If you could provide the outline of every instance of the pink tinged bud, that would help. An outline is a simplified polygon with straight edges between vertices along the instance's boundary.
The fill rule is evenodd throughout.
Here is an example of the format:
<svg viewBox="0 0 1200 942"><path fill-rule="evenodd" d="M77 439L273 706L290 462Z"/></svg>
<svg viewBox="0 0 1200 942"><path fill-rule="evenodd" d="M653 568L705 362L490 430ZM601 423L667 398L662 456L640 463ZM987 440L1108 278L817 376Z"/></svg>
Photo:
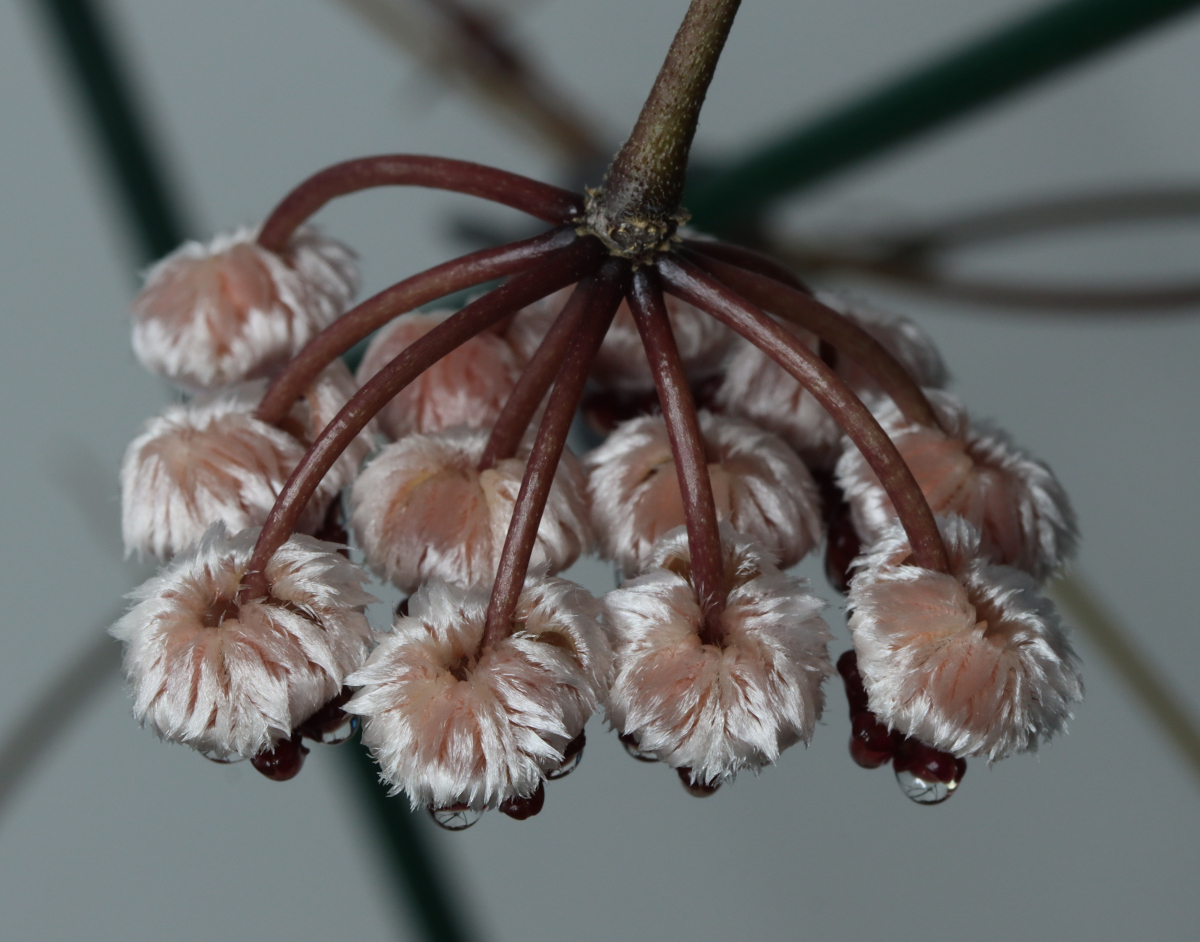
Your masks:
<svg viewBox="0 0 1200 942"><path fill-rule="evenodd" d="M358 276L353 253L344 245L319 235L312 227L303 227L294 234L284 256L265 250L256 243L257 229L244 229L214 238L210 243L188 242L151 268L133 307L133 351L148 369L191 389L209 389L252 378L267 376L279 369L318 332L342 313L358 288Z"/></svg>
<svg viewBox="0 0 1200 942"><path fill-rule="evenodd" d="M1073 652L1051 603L1039 595L1031 576L1015 568L989 563L981 553L979 533L959 517L938 519L953 569L949 575L908 565L909 545L899 526L888 532L868 556L861 557L850 590L850 627L871 711L890 728L957 757L982 756L992 761L1033 749L1066 727L1073 704L1082 701L1083 689Z"/></svg>
<svg viewBox="0 0 1200 942"><path fill-rule="evenodd" d="M125 644L124 671L132 686L135 717L165 740L186 744L218 760L255 756L291 738L293 731L338 695L347 675L365 663L372 638L363 607L376 600L360 587L366 575L336 552L337 546L297 534L278 550L265 569L270 593L260 600L238 604L236 597L258 533L253 529L228 537L222 524L214 524L194 550L180 556L129 596L138 603L110 631Z"/></svg>
<svg viewBox="0 0 1200 942"><path fill-rule="evenodd" d="M483 652L478 651L486 619L489 592L484 588L463 589L434 581L410 597L409 616L397 618L393 632L383 636L367 664L348 681L363 688L344 708L363 717L363 738L395 793L406 790L414 807L483 809L534 796L545 778L563 765L566 750L604 698L612 674L611 650L599 622L600 604L581 587L559 578L528 579L516 607L513 634Z"/></svg>
<svg viewBox="0 0 1200 942"><path fill-rule="evenodd" d="M1025 570L1040 581L1058 569L1073 554L1077 540L1074 514L1066 495L1050 469L1014 445L1005 432L969 420L965 409L949 394L934 390L925 391L951 435L932 428L910 424L890 402L878 409L877 416L911 469L935 514L958 514L981 533L984 553L992 560ZM894 509L874 474L857 449L847 448L837 466L837 479L850 505L854 524L865 546L879 539L896 520Z"/></svg>
<svg viewBox="0 0 1200 942"><path fill-rule="evenodd" d="M622 302L592 366L591 379L603 389L631 393L651 392L655 389L654 377L628 304ZM665 299L670 322L684 367L690 381L697 384L718 374L727 358L736 336L717 320L669 294ZM526 361L533 353L570 295L570 289L566 289L517 312L505 336Z"/></svg>
<svg viewBox="0 0 1200 942"><path fill-rule="evenodd" d="M720 617L721 643L703 643L704 618L690 580L690 564L685 530L674 531L659 542L645 574L622 585L603 598L618 672L609 696L609 720L627 742L636 742L640 755L653 754L675 768L688 768L688 782L709 786L731 781L740 769L756 770L775 761L784 748L810 738L823 706L822 682L832 671L826 648L831 636L819 613L825 603L805 593L803 583L780 572L765 553L723 526L728 602Z"/></svg>
<svg viewBox="0 0 1200 942"><path fill-rule="evenodd" d="M262 384L246 384L185 405L174 404L148 423L126 450L121 473L123 534L127 553L148 554L165 559L194 545L213 522L221 521L231 533L262 524L282 487L301 458L312 436L339 410L353 390L353 380L340 360L327 369L292 411L285 424L304 439L255 418L252 413L263 392ZM301 519L297 529L312 532L320 527L331 501L353 477L371 445L370 428L353 442L322 482Z"/></svg>
<svg viewBox="0 0 1200 942"><path fill-rule="evenodd" d="M457 428L435 435L411 435L385 448L355 480L351 495L353 529L370 567L408 593L432 578L463 586L489 584L493 581L526 465L527 449L518 457L502 460L490 469L479 471L479 462L488 438L488 431ZM564 451L540 525L531 561L531 568L559 572L591 548L593 538L582 473L571 453Z"/></svg>
<svg viewBox="0 0 1200 942"><path fill-rule="evenodd" d="M809 471L781 439L748 423L703 412L699 414L718 518L771 554L785 568L798 562L821 541L820 497ZM685 522L682 499L665 422L661 416L648 416L624 423L598 448L585 457L595 526L604 555L619 562L628 576L640 571L658 539Z"/></svg>
<svg viewBox="0 0 1200 942"><path fill-rule="evenodd" d="M409 434L438 432L459 425L477 428L493 425L520 375L522 361L505 340L494 333L486 331L468 341L430 368L389 402L379 414L379 423L386 434L395 441ZM448 313L414 313L399 317L372 340L357 373L359 383L365 383L405 349L446 318Z"/></svg>
<svg viewBox="0 0 1200 942"><path fill-rule="evenodd" d="M831 468L842 448L842 432L832 418L799 383L757 347L745 341L738 341L722 382L713 399L724 413L746 419L781 436L812 468ZM946 380L946 370L932 342L909 320L875 314L864 316L850 311L840 299L822 294L819 299L860 325L897 358L922 385L938 387ZM838 356L835 370L856 394L868 401L878 400L883 394L875 382L848 357ZM782 325L806 342L814 353L820 348L814 334L783 320Z"/></svg>

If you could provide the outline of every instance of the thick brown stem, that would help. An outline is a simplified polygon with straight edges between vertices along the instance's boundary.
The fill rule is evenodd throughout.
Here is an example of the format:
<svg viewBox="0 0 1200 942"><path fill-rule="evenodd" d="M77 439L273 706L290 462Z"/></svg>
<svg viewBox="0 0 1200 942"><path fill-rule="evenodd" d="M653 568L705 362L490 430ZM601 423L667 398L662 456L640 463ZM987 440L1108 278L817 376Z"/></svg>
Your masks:
<svg viewBox="0 0 1200 942"><path fill-rule="evenodd" d="M642 269L635 273L628 297L630 307L652 370L670 441L680 487L688 537L692 582L705 619L703 639L708 643L720 643L720 616L726 602L723 556L717 516L704 442L686 374L671 328L658 274L652 269Z"/></svg>
<svg viewBox="0 0 1200 942"><path fill-rule="evenodd" d="M604 214L611 220L633 216L664 216L677 212L682 195L689 152L704 98L741 0L693 0L672 44L631 135L613 161L604 182Z"/></svg>
<svg viewBox="0 0 1200 942"><path fill-rule="evenodd" d="M525 367L496 421L480 460L480 471L494 466L496 462L515 455L534 415L558 373L568 346L590 302L590 294L596 280L592 277L584 280L576 287Z"/></svg>
<svg viewBox="0 0 1200 942"><path fill-rule="evenodd" d="M513 615L527 574L530 557L536 544L537 532L558 464L593 361L621 301L629 271L629 264L611 258L597 272L589 306L562 362L530 455L499 562L490 600L480 652L511 634Z"/></svg>
<svg viewBox="0 0 1200 942"><path fill-rule="evenodd" d="M541 258L572 243L577 237L572 229L560 228L533 238L469 254L434 267L404 280L367 299L340 317L310 341L271 384L255 412L258 418L271 424L281 422L296 401L327 366L357 343L399 315L458 291L530 268Z"/></svg>
<svg viewBox="0 0 1200 942"><path fill-rule="evenodd" d="M764 351L803 385L835 420L859 450L874 471L888 495L909 538L916 565L941 572L949 572L948 557L933 514L917 482L895 446L876 419L834 371L800 341L750 302L679 256L667 256L657 263L669 292L717 318Z"/></svg>
<svg viewBox="0 0 1200 942"><path fill-rule="evenodd" d="M258 241L265 249L282 254L296 229L332 199L366 189L384 186L411 186L440 189L472 195L514 208L552 224L565 224L583 213L583 198L578 194L515 174L471 162L417 155L378 155L339 163L318 172L294 188L274 209L261 228Z"/></svg>
<svg viewBox="0 0 1200 942"><path fill-rule="evenodd" d="M895 357L862 327L812 297L774 279L709 257L695 259L699 266L750 302L815 334L832 345L840 355L853 360L874 379L908 419L915 423L936 428L941 427L936 414L918 383Z"/></svg>
<svg viewBox="0 0 1200 942"><path fill-rule="evenodd" d="M388 401L437 361L474 336L521 308L587 275L602 260L603 248L594 239L582 239L541 262L536 268L522 274L459 311L415 341L363 386L317 437L290 476L265 521L242 584L241 597L243 601L264 596L268 592L263 570L275 551L288 539L318 485L341 453Z"/></svg>

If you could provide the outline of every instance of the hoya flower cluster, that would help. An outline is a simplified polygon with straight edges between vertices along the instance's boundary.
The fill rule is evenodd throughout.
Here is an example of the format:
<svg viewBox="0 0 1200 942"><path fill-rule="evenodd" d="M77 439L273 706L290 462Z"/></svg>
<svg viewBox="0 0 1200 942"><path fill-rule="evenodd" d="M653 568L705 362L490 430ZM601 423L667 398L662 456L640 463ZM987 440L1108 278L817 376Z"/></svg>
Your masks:
<svg viewBox="0 0 1200 942"><path fill-rule="evenodd" d="M706 795L814 736L832 668L824 604L786 570L823 546L834 585L847 589L853 650L838 661L852 708L854 760L872 768L889 762L918 801L949 796L973 755L992 761L1033 749L1063 729L1082 690L1071 647L1039 586L1075 548L1071 508L1050 471L943 391L947 373L934 346L914 325L814 294L772 259L680 229L683 171L705 81L653 97L599 189L581 195L474 163L401 155L364 158L327 168L294 188L260 227L182 249L151 270L135 308L135 348L142 362L198 395L152 420L129 447L121 474L126 548L167 562L112 632L122 640L138 718L165 739L186 744L221 762L247 756L273 779L296 774L309 740L337 741L360 729L385 781L449 828L465 827L489 808L523 819L542 809L547 785L579 764L587 721L600 710L633 756L672 767L692 794ZM317 235L307 221L332 198L391 184L459 190L523 211L549 226L541 235L469 254L407 278L345 311L355 285L351 252ZM367 573L348 561L346 523L368 569L406 594L390 629L373 635L365 619ZM592 550L614 563L623 581L600 600L558 574ZM659 81L668 83L720 49L684 23ZM566 442L580 409L602 443L575 456ZM433 311L449 295L499 282L458 311ZM372 337L355 377L339 358Z"/></svg>

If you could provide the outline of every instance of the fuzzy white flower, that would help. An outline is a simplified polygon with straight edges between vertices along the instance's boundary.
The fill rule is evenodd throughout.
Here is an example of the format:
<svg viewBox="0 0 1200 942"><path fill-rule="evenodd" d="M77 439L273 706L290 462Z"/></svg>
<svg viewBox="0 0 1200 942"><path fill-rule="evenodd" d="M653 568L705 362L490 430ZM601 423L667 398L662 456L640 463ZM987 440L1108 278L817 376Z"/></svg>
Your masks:
<svg viewBox="0 0 1200 942"><path fill-rule="evenodd" d="M651 392L655 387L654 378L628 303L622 302L592 366L591 379L604 389L632 393ZM717 374L724 363L736 336L717 320L683 301L668 295L665 299L669 319L684 368L690 381L700 382ZM519 311L508 328L506 338L525 361L529 359L570 296L569 287Z"/></svg>
<svg viewBox="0 0 1200 942"><path fill-rule="evenodd" d="M214 758L250 757L291 736L294 729L339 693L348 674L364 664L372 638L363 607L376 600L361 589L365 574L336 552L338 546L295 535L277 551L266 568L269 596L237 605L236 597L259 531L249 529L229 538L221 524L214 525L192 551L181 556L130 595L137 603L110 631L125 643L124 670L132 686L135 717L164 739L188 745Z"/></svg>
<svg viewBox="0 0 1200 942"><path fill-rule="evenodd" d="M339 316L357 291L358 277L353 253L342 244L322 236L310 227L302 227L293 235L283 256L267 250L256 243L257 229L244 228L215 238L208 243L188 242L152 267L146 275L145 285L133 305L133 351L146 368L191 389L210 389L247 379L265 376L280 368L318 332Z"/></svg>
<svg viewBox="0 0 1200 942"><path fill-rule="evenodd" d="M327 369L288 415L289 432L261 421L252 414L264 390L263 383L243 384L187 404L174 404L149 422L127 448L121 469L123 534L126 552L167 558L195 544L212 523L222 521L231 533L261 525L313 435L338 412L353 390L353 380L340 360ZM347 448L324 479L299 522L298 530L311 532L320 527L329 504L352 478L373 443L369 427Z"/></svg>
<svg viewBox="0 0 1200 942"><path fill-rule="evenodd" d="M1052 605L1038 593L1032 577L1016 568L989 563L981 554L979 533L960 517L938 518L951 563L952 575L923 569L906 562L911 547L899 526L888 532L866 557L859 558L849 594L850 627L871 711L889 727L958 757L983 756L992 761L1035 748L1063 729L1084 692L1075 657Z"/></svg>
<svg viewBox="0 0 1200 942"><path fill-rule="evenodd" d="M477 428L493 425L521 374L521 361L505 339L490 331L485 331L467 341L428 369L392 399L379 413L378 420L384 432L395 441L414 432L431 433L461 425ZM358 370L358 381L365 383L410 345L446 318L450 312L428 313L413 312L399 317L373 339Z"/></svg>
<svg viewBox="0 0 1200 942"><path fill-rule="evenodd" d="M673 531L660 541L645 573L604 596L617 673L609 696L608 719L620 733L635 737L642 752L654 754L673 767L690 769L692 782L708 785L731 781L740 769L756 770L775 761L783 749L797 742L809 740L823 707L822 681L832 672L826 648L831 636L819 613L825 603L805 593L803 583L778 571L765 553L723 527L728 603L720 618L721 639L711 644L702 639L704 619L692 585L686 531Z"/></svg>
<svg viewBox="0 0 1200 942"><path fill-rule="evenodd" d="M891 403L881 404L875 413L912 471L935 514L958 514L982 534L984 550L993 560L1025 570L1041 581L1056 570L1073 554L1076 543L1075 516L1065 493L1050 469L1014 445L1006 433L985 424L970 421L964 407L950 394L936 390L925 391L950 433L908 422ZM894 507L858 449L847 446L836 468L837 480L850 506L854 525L864 545L873 543L896 522Z"/></svg>
<svg viewBox="0 0 1200 942"><path fill-rule="evenodd" d="M755 345L739 339L713 401L723 412L749 420L783 437L811 467L827 468L833 465L842 447L841 431L834 420L801 384ZM946 381L946 370L938 352L926 335L909 320L864 310L859 304L852 307L835 295L819 294L817 298L866 330L902 363L919 384L936 388ZM876 383L849 357L838 356L836 371L858 396L872 403L884 395ZM818 339L810 332L783 320L779 323L804 341L814 353L818 351Z"/></svg>
<svg viewBox="0 0 1200 942"><path fill-rule="evenodd" d="M414 806L445 807L464 803L477 810L534 793L546 774L560 767L567 744L578 735L603 698L611 673L611 651L598 619L600 603L579 586L558 578L533 577L527 580L516 609L514 634L480 653L489 593L483 588L463 589L435 581L424 586L409 599L408 617L399 618L364 667L348 679L363 688L343 709L363 716L363 738L394 791L406 790Z"/></svg>
<svg viewBox="0 0 1200 942"><path fill-rule="evenodd" d="M370 567L408 593L432 578L460 585L490 583L494 577L525 470L528 449L481 472L479 465L489 435L488 431L457 428L434 435L412 434L383 449L355 481L351 492L352 526ZM573 455L563 453L540 524L531 563L535 567L560 572L591 548L593 537L582 474Z"/></svg>
<svg viewBox="0 0 1200 942"><path fill-rule="evenodd" d="M761 545L785 568L797 563L820 542L822 530L819 493L806 467L780 438L751 424L701 411L699 419L718 518L729 523L737 532ZM682 498L665 421L661 416L647 416L622 423L602 445L584 457L594 521L603 554L619 562L627 576L639 572L659 537L685 523Z"/></svg>

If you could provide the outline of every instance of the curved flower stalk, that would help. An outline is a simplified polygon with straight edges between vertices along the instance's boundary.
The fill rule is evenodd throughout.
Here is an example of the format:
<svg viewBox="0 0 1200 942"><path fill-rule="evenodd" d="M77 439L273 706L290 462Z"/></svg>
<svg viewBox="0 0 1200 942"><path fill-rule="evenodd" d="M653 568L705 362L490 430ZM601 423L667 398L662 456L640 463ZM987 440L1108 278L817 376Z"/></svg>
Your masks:
<svg viewBox="0 0 1200 942"><path fill-rule="evenodd" d="M368 157L327 168L293 189L258 230L258 247L280 253L318 208L335 197L383 185L429 186L479 196L523 211L551 225L544 234L456 259L403 280L348 311L319 333L276 375L249 417L266 437L285 431L305 390L355 343L400 318L377 342L361 384L295 460L258 532L242 531L234 542L254 547L221 587L222 613L237 619L276 598L275 577L317 497L342 489L340 471L381 413L398 405L406 418L392 430L400 437L354 483L354 525L372 566L414 593L408 611L368 665L349 679L365 687L347 709L367 717L367 738L389 781L446 818L494 807L521 818L541 809L545 785L579 756L585 719L610 693L606 649L598 633L595 599L544 572L565 565L590 543L593 522L626 565L643 571L605 601L618 659L611 718L628 738L678 769L690 790L703 795L745 768L759 770L792 743L807 740L822 709L828 635L816 602L776 568L774 555L793 563L818 540L817 488L800 458L768 433L732 420L699 416L680 337L717 336L715 364L734 333L779 366L836 425L885 494L907 549L899 564L960 586L961 580L928 501L896 443L872 412L888 402L911 427L952 435L912 369L936 371L937 357L915 355L905 332L878 332L820 301L780 265L742 248L680 234L684 174L700 107L738 4L736 0L694 0L636 125L599 187L580 195L477 164L405 155ZM620 453L621 435L592 458L596 513L587 507L582 478L563 452L590 377L621 387L619 375L643 359L654 388L647 401L662 413L635 426L654 430L654 454ZM485 395L453 414L481 428L427 432L422 415L443 424L463 389L456 361L490 370ZM445 295L499 278L503 283L433 325L410 312ZM652 467L665 469L647 508L634 508L637 487L599 487L623 461L644 484ZM517 343L519 371L512 371L502 336L532 310L544 319L537 345ZM878 614L878 632L904 637L909 611ZM668 518L683 527L642 552ZM330 591L332 570L312 575L313 591ZM911 724L914 734L946 744L941 730ZM1003 736L978 748L999 755L1012 750ZM622 536L622 514L648 525ZM620 362L601 369L606 341ZM826 517L838 496L827 479ZM163 597L162 586L146 588L147 600ZM616 323L624 303L630 323Z"/></svg>

